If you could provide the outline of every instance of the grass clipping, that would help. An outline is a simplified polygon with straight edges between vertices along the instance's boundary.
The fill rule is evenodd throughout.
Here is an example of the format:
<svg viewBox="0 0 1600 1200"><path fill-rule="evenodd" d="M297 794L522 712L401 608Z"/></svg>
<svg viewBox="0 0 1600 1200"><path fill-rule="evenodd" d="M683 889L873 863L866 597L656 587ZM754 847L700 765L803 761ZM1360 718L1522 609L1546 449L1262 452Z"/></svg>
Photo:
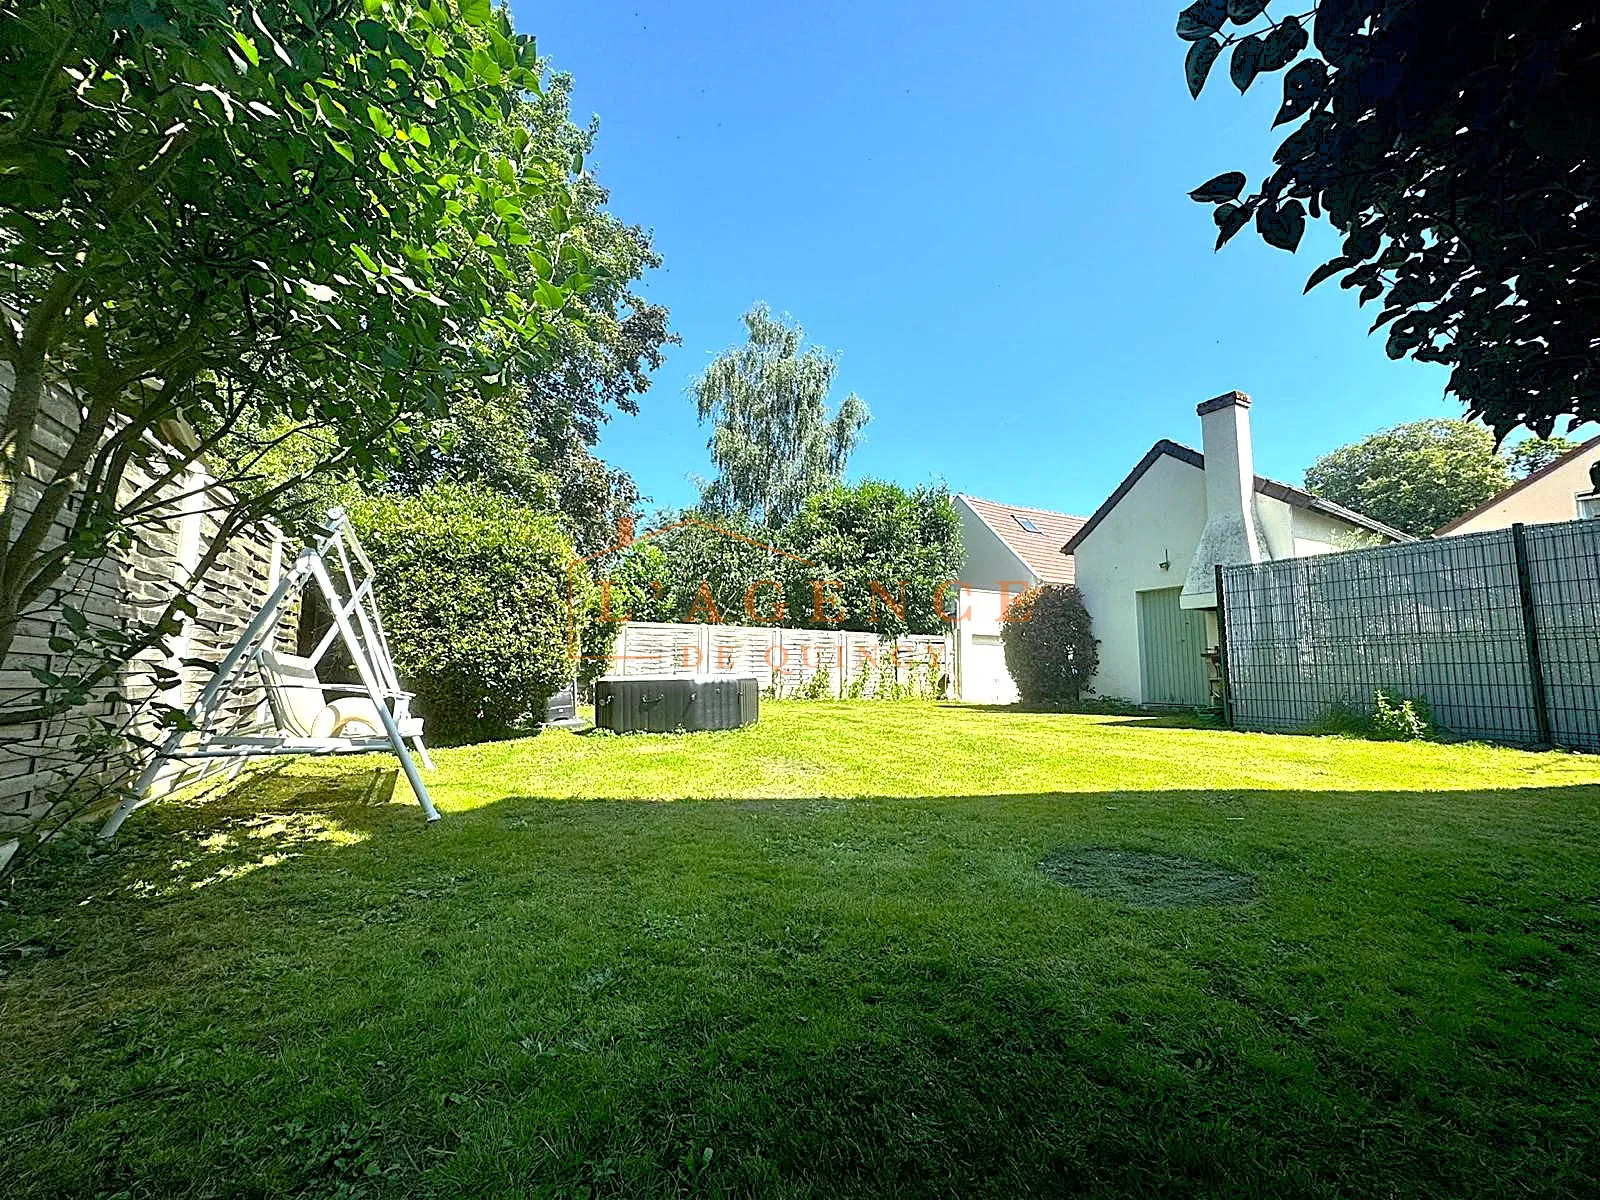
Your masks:
<svg viewBox="0 0 1600 1200"><path fill-rule="evenodd" d="M1117 901L1137 908L1174 909L1250 904L1258 897L1253 877L1204 862L1181 857L1110 848L1076 848L1054 852L1039 865L1050 879L1093 897Z"/></svg>

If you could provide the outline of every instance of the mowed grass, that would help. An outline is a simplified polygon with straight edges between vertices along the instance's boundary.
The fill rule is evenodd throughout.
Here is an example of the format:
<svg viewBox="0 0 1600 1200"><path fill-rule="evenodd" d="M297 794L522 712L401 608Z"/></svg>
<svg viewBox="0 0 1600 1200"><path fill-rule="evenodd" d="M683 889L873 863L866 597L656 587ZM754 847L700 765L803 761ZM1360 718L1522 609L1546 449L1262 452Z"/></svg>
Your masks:
<svg viewBox="0 0 1600 1200"><path fill-rule="evenodd" d="M1238 734L1146 719L1034 714L921 704L770 704L756 728L730 733L620 738L566 734L440 752L431 785L445 820L425 828L402 782L386 802L384 759L298 762L138 814L108 851L60 846L0 911L0 1190L7 1196L1015 1196L1019 1195L1592 1196L1600 1192L1600 766L1594 758L1485 748ZM1253 901L1217 907L1150 908L1072 890L1039 868L1093 847L1185 858L1253 878Z"/></svg>

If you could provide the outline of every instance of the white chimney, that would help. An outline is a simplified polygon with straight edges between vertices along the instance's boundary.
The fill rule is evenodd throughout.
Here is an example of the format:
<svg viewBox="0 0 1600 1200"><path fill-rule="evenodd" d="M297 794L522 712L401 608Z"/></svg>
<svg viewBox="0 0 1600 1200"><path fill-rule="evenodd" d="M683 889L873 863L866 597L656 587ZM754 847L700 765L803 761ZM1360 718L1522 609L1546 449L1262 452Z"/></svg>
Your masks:
<svg viewBox="0 0 1600 1200"><path fill-rule="evenodd" d="M1245 393L1234 391L1205 402L1196 408L1202 424L1206 505L1206 522L1179 600L1183 609L1216 608L1215 571L1216 565L1237 565L1262 561L1254 516L1254 472L1248 413L1251 401Z"/></svg>

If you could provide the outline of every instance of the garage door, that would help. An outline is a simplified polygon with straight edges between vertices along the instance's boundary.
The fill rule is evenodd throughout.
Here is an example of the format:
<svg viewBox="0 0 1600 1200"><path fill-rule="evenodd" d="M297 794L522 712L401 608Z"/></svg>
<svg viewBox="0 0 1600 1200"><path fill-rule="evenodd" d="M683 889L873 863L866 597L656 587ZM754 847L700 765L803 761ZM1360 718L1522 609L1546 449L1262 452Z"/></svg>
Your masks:
<svg viewBox="0 0 1600 1200"><path fill-rule="evenodd" d="M1138 592L1138 608L1142 690L1144 704L1186 707L1209 703L1209 690L1203 653L1206 648L1205 616L1201 610L1185 610L1180 605L1181 588Z"/></svg>

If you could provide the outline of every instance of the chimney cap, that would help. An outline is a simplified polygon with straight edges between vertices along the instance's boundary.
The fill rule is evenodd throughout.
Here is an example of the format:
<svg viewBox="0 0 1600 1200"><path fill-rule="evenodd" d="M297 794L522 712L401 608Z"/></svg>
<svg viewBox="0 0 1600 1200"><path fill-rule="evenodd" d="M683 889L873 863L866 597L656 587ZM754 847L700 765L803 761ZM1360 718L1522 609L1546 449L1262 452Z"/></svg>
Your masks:
<svg viewBox="0 0 1600 1200"><path fill-rule="evenodd" d="M1220 395L1197 406L1197 414L1201 417L1228 407L1250 408L1251 400L1248 394L1235 390Z"/></svg>

